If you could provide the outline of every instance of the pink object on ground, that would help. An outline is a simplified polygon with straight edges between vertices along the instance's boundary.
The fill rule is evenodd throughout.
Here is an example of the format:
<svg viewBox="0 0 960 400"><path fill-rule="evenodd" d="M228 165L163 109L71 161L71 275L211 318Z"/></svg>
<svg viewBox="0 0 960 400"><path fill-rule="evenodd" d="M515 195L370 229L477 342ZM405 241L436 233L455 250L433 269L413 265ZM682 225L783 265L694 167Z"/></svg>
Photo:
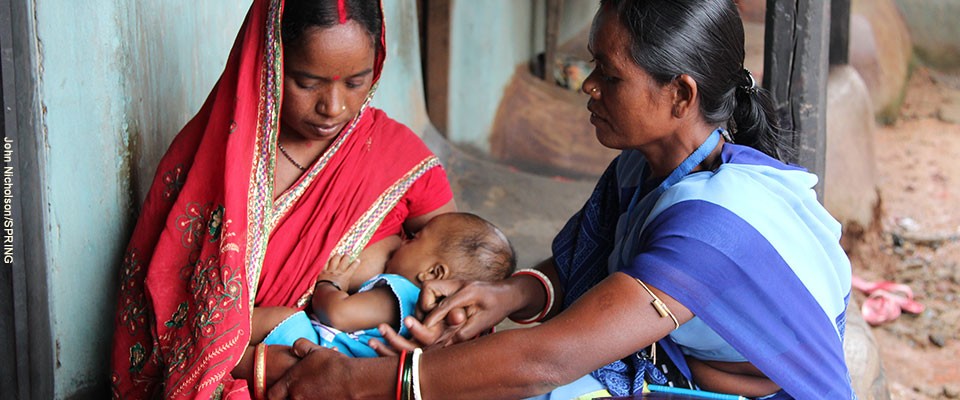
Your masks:
<svg viewBox="0 0 960 400"><path fill-rule="evenodd" d="M857 276L852 276L852 287L865 293L869 296L863 303L861 310L864 320L873 326L879 325L894 320L899 317L902 311L915 314L921 313L925 308L922 304L913 300L913 293L909 286L888 281L874 282L865 281Z"/></svg>

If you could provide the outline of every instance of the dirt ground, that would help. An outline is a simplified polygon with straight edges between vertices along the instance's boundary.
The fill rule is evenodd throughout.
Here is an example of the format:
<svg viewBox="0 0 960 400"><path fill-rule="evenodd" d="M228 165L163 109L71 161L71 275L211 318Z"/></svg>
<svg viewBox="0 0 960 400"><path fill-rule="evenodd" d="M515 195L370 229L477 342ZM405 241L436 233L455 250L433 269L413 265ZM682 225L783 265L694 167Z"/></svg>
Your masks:
<svg viewBox="0 0 960 400"><path fill-rule="evenodd" d="M876 137L877 172L881 202L879 224L866 231L852 248L853 273L869 281L888 280L909 285L914 291L915 299L927 307L920 315L904 314L894 321L873 328L888 380L892 399L960 399L960 239L960 169L955 165L960 157L960 74L945 74L919 68L913 72L899 119L892 125L879 127ZM861 305L865 296L855 291L855 296Z"/></svg>

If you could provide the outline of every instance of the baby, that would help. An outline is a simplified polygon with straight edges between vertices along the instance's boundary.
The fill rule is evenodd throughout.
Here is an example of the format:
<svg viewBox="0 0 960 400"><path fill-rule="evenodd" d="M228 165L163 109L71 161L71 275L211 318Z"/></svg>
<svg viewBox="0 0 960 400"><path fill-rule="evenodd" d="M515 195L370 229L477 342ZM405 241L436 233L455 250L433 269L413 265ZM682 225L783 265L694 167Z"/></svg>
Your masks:
<svg viewBox="0 0 960 400"><path fill-rule="evenodd" d="M376 351L367 344L371 340L384 340L377 329L378 324L387 323L405 337L410 335L402 322L405 317L414 315L421 285L426 281L441 279L484 280L490 281L504 279L513 271L516 261L514 250L506 237L497 227L480 217L467 213L447 213L435 217L412 238L403 241L385 264L384 273L369 279L355 294L344 292L360 262L343 255L333 255L318 278L313 296L314 314L312 321L304 311L283 307L255 308L250 348L261 341L269 345L291 346L300 338L306 338L313 342L355 357L377 357ZM269 366L269 376L279 376L277 368L285 370L295 359Z"/></svg>

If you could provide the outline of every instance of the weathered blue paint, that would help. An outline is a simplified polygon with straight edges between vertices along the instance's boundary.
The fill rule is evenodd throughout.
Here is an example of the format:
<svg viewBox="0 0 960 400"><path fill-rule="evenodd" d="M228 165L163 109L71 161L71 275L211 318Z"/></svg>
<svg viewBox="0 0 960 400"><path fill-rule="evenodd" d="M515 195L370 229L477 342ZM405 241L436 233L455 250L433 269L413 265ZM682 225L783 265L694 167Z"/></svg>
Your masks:
<svg viewBox="0 0 960 400"><path fill-rule="evenodd" d="M393 0L384 2L384 12L387 23L387 48L388 52L378 91L375 95L373 105L384 110L391 117L409 126L414 132L421 134L429 124L425 106L421 63L419 50L420 48L416 4L416 0Z"/></svg>
<svg viewBox="0 0 960 400"><path fill-rule="evenodd" d="M453 0L452 5L450 44L450 63L447 137L453 142L468 145L485 151L489 151L489 139L496 114L506 88L518 67L525 67L533 57L544 50L545 1L485 0ZM589 25L598 4L597 0L565 0L558 39L561 44Z"/></svg>
<svg viewBox="0 0 960 400"><path fill-rule="evenodd" d="M453 142L470 145L485 151L489 150L489 137L496 113L504 91L518 65L529 61L533 54L532 33L533 9L532 2L508 0L453 0L452 8L450 41L449 110L446 136Z"/></svg>

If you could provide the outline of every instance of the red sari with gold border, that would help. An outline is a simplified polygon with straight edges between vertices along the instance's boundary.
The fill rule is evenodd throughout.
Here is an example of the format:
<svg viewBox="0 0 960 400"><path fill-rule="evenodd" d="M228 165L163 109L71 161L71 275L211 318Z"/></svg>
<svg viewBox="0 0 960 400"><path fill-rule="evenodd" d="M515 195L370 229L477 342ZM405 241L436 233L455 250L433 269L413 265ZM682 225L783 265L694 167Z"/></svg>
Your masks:
<svg viewBox="0 0 960 400"><path fill-rule="evenodd" d="M222 76L198 114L179 133L161 161L123 261L114 336L111 379L114 398L250 398L247 382L230 377L250 338L252 306L305 306L316 278L331 253L358 254L368 244L401 229L396 221L382 222L396 209L416 216L434 210L453 198L439 161L409 129L366 104L325 153L280 197L273 199L276 147L282 88L282 53L280 35L283 0L255 0L241 29ZM386 46L382 35L374 73L374 88L382 69ZM421 194L413 197L411 187Z"/></svg>

